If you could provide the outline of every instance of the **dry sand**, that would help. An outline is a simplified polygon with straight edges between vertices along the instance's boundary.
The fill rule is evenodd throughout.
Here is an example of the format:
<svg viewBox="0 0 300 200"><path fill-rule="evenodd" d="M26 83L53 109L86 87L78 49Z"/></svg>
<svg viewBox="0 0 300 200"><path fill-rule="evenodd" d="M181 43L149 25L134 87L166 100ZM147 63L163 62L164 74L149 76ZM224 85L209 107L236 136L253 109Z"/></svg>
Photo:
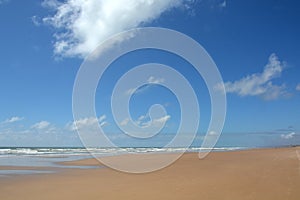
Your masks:
<svg viewBox="0 0 300 200"><path fill-rule="evenodd" d="M54 174L30 175L16 176L12 178L0 178L0 200L18 199L27 200L45 200L50 199L61 200L76 200L87 199L85 200L103 199L107 200L114 199L122 200L129 199L136 199L140 200L145 199L178 199L182 200L197 199L213 200L217 199L224 200L242 200L247 199L260 200L275 200L300 199L300 161L296 152L300 150L299 146L292 148L264 149L230 152L215 152L210 154L204 160L199 160L196 153L187 153L176 162L170 166L161 170L152 173L142 174L129 174L116 171L105 167L97 169L66 169ZM86 165L99 165L98 161L91 159L76 162L71 164ZM126 159L125 155L120 159Z"/></svg>

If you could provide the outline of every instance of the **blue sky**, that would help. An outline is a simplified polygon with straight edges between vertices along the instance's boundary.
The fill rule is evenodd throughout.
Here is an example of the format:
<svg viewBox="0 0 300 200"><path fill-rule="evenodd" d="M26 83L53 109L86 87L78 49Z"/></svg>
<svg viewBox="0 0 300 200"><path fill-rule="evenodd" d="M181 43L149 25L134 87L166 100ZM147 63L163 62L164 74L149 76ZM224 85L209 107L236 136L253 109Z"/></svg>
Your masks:
<svg viewBox="0 0 300 200"><path fill-rule="evenodd" d="M0 146L22 146L81 145L73 125L72 106L72 91L77 72L85 56L95 48L102 41L116 33L137 27L151 26L169 28L186 34L201 44L215 61L223 78L227 94L227 117L219 145L250 146L300 144L300 63L299 59L300 33L300 3L295 0L288 1L274 0L251 0L247 1L231 0L209 0L195 1L181 0L152 2L139 0L111 1L92 0L84 5L80 0L74 2L49 0L43 1L29 0L25 1L9 0L0 0L0 89L1 93L0 104ZM164 63L177 69L189 79L197 94L201 111L201 118L199 132L194 145L201 145L202 135L207 129L210 118L210 107L209 94L203 81L186 61L163 52L150 50L129 54L127 58L121 58L109 69L98 87L96 98L96 108L100 123L111 138L121 145L136 144L129 139L119 138L120 130L115 124L110 108L110 96L115 83L131 66L151 62ZM168 90L158 86L150 86L133 95L131 103L131 114L138 124L147 123L147 116L143 118L150 106L155 103L165 105L168 115L164 118L166 126L162 131L165 135L151 140L152 145L163 145L177 129L180 121L180 111L177 100ZM85 119L81 123L94 124L95 119ZM79 16L77 11L84 12L86 17Z"/></svg>

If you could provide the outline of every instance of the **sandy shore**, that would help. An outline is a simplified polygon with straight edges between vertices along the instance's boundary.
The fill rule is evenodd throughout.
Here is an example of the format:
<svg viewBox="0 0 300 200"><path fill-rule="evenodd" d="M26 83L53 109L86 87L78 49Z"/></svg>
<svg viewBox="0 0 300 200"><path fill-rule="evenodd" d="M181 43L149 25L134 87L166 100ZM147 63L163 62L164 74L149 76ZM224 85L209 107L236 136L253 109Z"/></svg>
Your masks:
<svg viewBox="0 0 300 200"><path fill-rule="evenodd" d="M144 174L129 174L116 171L105 167L96 169L65 169L55 174L29 175L16 176L12 178L0 178L0 199L6 200L15 199L29 200L68 199L76 200L83 199L92 200L97 199L103 199L107 200L112 199L173 199L202 199L239 200L250 199L275 200L300 199L300 161L297 155L298 150L300 155L300 148L287 148L252 150L232 152L218 152L212 153L203 160L199 160L196 153L187 153L176 162L170 166L156 172ZM99 165L98 161L91 159L76 162L71 164L86 165ZM125 155L120 159L126 159Z"/></svg>

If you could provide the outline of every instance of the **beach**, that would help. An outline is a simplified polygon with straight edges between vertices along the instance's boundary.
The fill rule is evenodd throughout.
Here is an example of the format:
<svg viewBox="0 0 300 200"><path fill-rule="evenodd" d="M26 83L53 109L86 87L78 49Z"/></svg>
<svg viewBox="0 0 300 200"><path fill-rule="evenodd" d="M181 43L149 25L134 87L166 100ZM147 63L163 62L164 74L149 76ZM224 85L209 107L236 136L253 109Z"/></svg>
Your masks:
<svg viewBox="0 0 300 200"><path fill-rule="evenodd" d="M138 174L131 174L117 171L104 166L90 169L78 168L66 168L54 173L23 175L17 175L9 177L0 177L0 199L6 200L25 199L31 200L66 199L78 200L83 199L93 200L100 199L181 199L213 199L232 200L251 199L255 200L260 199L265 200L300 199L300 159L298 154L300 154L300 147L257 149L226 152L213 152L200 161L197 153L185 153L181 158L171 165L155 172ZM64 163L65 165L96 166L102 165L96 159L86 159L85 160L75 161ZM109 157L106 159L121 159L126 160L126 154L119 157ZM9 167L3 167L0 169L9 169Z"/></svg>

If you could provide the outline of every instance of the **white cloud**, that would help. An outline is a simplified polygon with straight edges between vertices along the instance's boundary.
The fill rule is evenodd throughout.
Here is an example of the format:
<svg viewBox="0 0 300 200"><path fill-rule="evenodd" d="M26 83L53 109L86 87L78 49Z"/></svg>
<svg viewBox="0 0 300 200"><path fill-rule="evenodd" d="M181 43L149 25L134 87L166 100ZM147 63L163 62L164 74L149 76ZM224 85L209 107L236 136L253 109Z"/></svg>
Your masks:
<svg viewBox="0 0 300 200"><path fill-rule="evenodd" d="M297 133L293 132L290 132L292 133L285 134L281 134L281 138L286 139L292 139L295 135Z"/></svg>
<svg viewBox="0 0 300 200"><path fill-rule="evenodd" d="M150 84L160 84L164 82L165 80L162 78L157 78L153 76L150 76L148 80L146 81Z"/></svg>
<svg viewBox="0 0 300 200"><path fill-rule="evenodd" d="M185 5L194 1L192 0L113 0L67 0L63 3L56 0L45 0L42 5L55 11L54 15L43 18L44 23L52 25L56 29L56 33L54 35L55 40L54 47L54 53L59 56L71 57L78 56L85 56L97 47L99 44L112 35L128 29L137 27L150 22L158 18L163 13L173 8L180 7L178 6L187 7Z"/></svg>
<svg viewBox="0 0 300 200"><path fill-rule="evenodd" d="M208 135L213 136L219 135L216 133L218 132L212 131L210 131L208 134Z"/></svg>
<svg viewBox="0 0 300 200"><path fill-rule="evenodd" d="M39 122L32 126L27 127L25 123L20 126L12 126L8 128L7 127L1 128L0 126L0 146L29 146L47 146L51 147L58 146L56 147L67 146L78 146L82 145L78 136L76 132L66 130L66 129L54 126L52 123L46 122Z"/></svg>
<svg viewBox="0 0 300 200"><path fill-rule="evenodd" d="M32 126L31 127L31 128L40 130L48 128L50 125L50 123L46 121L42 121L40 122L39 122L35 124Z"/></svg>
<svg viewBox="0 0 300 200"><path fill-rule="evenodd" d="M273 100L278 98L289 94L285 90L285 84L280 85L276 85L272 83L273 79L280 77L285 65L283 62L279 61L278 57L275 54L271 54L269 58L268 64L264 68L264 72L260 73L249 75L239 80L232 82L228 82L224 83L225 89L227 93L235 93L241 96L258 96L266 100ZM221 89L222 85L218 85L216 89Z"/></svg>
<svg viewBox="0 0 300 200"><path fill-rule="evenodd" d="M133 123L135 123L139 126L143 128L148 127L152 124L152 126L159 127L167 122L171 117L170 115L166 115L160 118L157 118L150 120L149 116L146 116L142 115ZM120 126L127 126L130 120L129 118L125 118L120 124Z"/></svg>
<svg viewBox="0 0 300 200"><path fill-rule="evenodd" d="M159 118L153 120L153 125L157 126L161 126L160 125L165 123L172 117L170 115L166 115L166 116Z"/></svg>
<svg viewBox="0 0 300 200"><path fill-rule="evenodd" d="M152 126L159 127L167 122L171 117L170 115L166 115L160 118L156 118L151 120L146 120L150 118L149 117L141 115L135 123L139 125L141 127L149 127L151 124L152 122Z"/></svg>
<svg viewBox="0 0 300 200"><path fill-rule="evenodd" d="M137 88L132 88L128 89L125 93L125 95L130 95L134 94L137 90Z"/></svg>
<svg viewBox="0 0 300 200"><path fill-rule="evenodd" d="M125 126L129 123L130 119L128 118L124 119L120 124L120 126Z"/></svg>
<svg viewBox="0 0 300 200"><path fill-rule="evenodd" d="M104 121L99 124L100 126L101 127L105 127L103 126L109 125L109 123L105 121Z"/></svg>
<svg viewBox="0 0 300 200"><path fill-rule="evenodd" d="M17 116L7 119L1 123L12 123L23 120L25 118L21 117L18 117Z"/></svg>
<svg viewBox="0 0 300 200"><path fill-rule="evenodd" d="M300 83L296 86L296 90L299 91L300 91Z"/></svg>
<svg viewBox="0 0 300 200"><path fill-rule="evenodd" d="M41 19L37 16L32 16L31 19L34 25L36 26L40 26L42 22L41 23Z"/></svg>
<svg viewBox="0 0 300 200"><path fill-rule="evenodd" d="M98 124L102 127L108 125L108 122L104 120L106 120L106 117L107 116L103 115L98 118L93 117L85 118L72 122L74 123L69 124L67 128L72 131L74 131L80 129L94 129L96 125L97 127L98 125Z"/></svg>
<svg viewBox="0 0 300 200"><path fill-rule="evenodd" d="M99 122L103 122L106 118L106 115L103 115L99 117L98 120Z"/></svg>
<svg viewBox="0 0 300 200"><path fill-rule="evenodd" d="M141 115L138 119L138 121L141 121L146 119L148 117L144 115Z"/></svg>
<svg viewBox="0 0 300 200"><path fill-rule="evenodd" d="M146 84L147 84L149 85L145 85L141 88L132 88L128 89L125 93L125 95L131 95L135 93L140 93L148 89L148 87L152 86L149 84L160 84L164 82L165 80L162 78L157 78L153 76L150 76L147 80Z"/></svg>
<svg viewBox="0 0 300 200"><path fill-rule="evenodd" d="M62 5L62 3L56 0L45 0L42 2L42 6L46 8L50 8L55 9L61 5Z"/></svg>
<svg viewBox="0 0 300 200"><path fill-rule="evenodd" d="M141 127L148 127L151 123L149 115L142 115L134 122Z"/></svg>

